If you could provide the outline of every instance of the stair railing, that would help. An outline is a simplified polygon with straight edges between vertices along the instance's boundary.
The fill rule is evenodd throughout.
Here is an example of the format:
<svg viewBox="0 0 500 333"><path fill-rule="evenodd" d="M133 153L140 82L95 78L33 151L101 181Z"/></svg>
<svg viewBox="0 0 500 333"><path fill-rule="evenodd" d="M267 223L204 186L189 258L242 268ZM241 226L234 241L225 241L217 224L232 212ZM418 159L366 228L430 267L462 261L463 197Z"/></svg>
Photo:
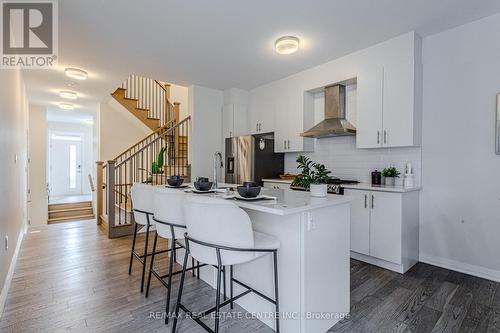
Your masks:
<svg viewBox="0 0 500 333"><path fill-rule="evenodd" d="M121 88L126 89L125 94L125 98L136 99L138 108L148 110L148 118L159 119L160 123L160 127L179 121L179 103L170 103L170 85L156 80L136 75L131 75L122 83Z"/></svg>
<svg viewBox="0 0 500 333"><path fill-rule="evenodd" d="M165 184L170 175L179 175L190 182L189 144L188 139L190 135L191 117L187 118L173 126L157 130L128 151L121 154L115 159L105 162L97 162L97 219L99 224L106 220L109 238L119 237L133 233L134 223L132 211L132 203L130 197L130 191L133 184L137 182L159 185Z"/></svg>

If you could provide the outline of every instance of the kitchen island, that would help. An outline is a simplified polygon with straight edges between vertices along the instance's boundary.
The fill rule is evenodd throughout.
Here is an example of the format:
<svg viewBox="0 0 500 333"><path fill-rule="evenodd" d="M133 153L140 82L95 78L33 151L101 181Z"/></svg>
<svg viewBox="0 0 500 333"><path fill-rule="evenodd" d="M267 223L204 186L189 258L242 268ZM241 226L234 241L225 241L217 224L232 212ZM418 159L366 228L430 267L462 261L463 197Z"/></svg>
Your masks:
<svg viewBox="0 0 500 333"><path fill-rule="evenodd" d="M350 197L331 195L325 198L313 198L307 192L263 189L262 194L276 196L276 200L250 202L235 200L233 201L248 213L252 221L254 230L272 235L278 238L281 244L278 254L279 289L281 321L281 332L293 333L298 332L325 332L349 312L349 281L350 277L349 258ZM272 256L264 256L252 262L234 267L234 274L236 278L271 297L274 293ZM274 329L274 306L256 295L250 294L235 302L253 315ZM214 287L215 273L211 267L204 267L200 277ZM235 283L235 295L242 291Z"/></svg>

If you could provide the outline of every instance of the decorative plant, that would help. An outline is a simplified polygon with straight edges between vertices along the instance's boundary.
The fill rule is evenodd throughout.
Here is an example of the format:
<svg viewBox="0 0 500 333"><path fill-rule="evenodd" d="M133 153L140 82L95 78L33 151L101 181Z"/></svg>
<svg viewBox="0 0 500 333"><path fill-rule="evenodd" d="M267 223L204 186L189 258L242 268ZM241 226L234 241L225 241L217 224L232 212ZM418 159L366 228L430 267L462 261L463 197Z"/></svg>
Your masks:
<svg viewBox="0 0 500 333"><path fill-rule="evenodd" d="M162 147L157 157L157 160L153 162L152 161L151 172L153 174L163 174L164 159L164 155L165 149L166 148Z"/></svg>
<svg viewBox="0 0 500 333"><path fill-rule="evenodd" d="M382 172L382 176L386 177L386 178L390 177L397 178L400 176L400 173L395 167L391 166L393 167L385 168L384 168Z"/></svg>
<svg viewBox="0 0 500 333"><path fill-rule="evenodd" d="M310 160L309 158L302 155L299 155L296 160L298 164L298 169L302 172L293 180L292 186L300 187L308 189L311 184L326 184L329 178L330 173L323 164L316 163Z"/></svg>

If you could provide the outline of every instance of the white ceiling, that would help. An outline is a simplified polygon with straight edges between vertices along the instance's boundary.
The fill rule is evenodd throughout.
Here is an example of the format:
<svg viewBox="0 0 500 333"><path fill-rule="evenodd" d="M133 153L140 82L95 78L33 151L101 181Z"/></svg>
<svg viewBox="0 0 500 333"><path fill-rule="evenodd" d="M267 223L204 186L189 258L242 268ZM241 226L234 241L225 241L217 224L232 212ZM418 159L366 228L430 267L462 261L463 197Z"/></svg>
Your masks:
<svg viewBox="0 0 500 333"><path fill-rule="evenodd" d="M77 103L78 110L94 111L98 102L109 100L109 94L131 73L184 85L197 84L219 89L234 87L248 89L292 74L413 30L425 36L487 16L500 12L500 1L496 0L267 0L212 0L208 1L130 0L113 1L105 0L59 0L59 68L55 70L27 70L25 76L30 102L45 105L56 105L60 100L56 92L67 87L68 80L64 77L63 68L67 66L82 68L89 72L89 79L71 88L81 95ZM296 35L301 39L301 49L296 55L280 56L273 51L274 39L287 34Z"/></svg>

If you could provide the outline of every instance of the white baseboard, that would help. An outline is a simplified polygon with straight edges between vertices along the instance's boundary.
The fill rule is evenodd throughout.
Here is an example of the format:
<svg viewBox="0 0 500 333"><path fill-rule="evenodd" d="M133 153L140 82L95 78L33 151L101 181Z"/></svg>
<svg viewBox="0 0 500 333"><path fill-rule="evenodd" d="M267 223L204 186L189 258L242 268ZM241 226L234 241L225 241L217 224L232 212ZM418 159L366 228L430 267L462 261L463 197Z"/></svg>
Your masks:
<svg viewBox="0 0 500 333"><path fill-rule="evenodd" d="M425 263L455 271L494 281L496 282L500 282L500 271L490 269L480 266L473 265L449 259L434 256L426 254L420 253L419 257L419 261Z"/></svg>
<svg viewBox="0 0 500 333"><path fill-rule="evenodd" d="M20 232L16 246L9 268L3 287L0 294L0 318L2 317L5 304L10 286L14 272L20 248L24 235L26 232L23 227Z"/></svg>

